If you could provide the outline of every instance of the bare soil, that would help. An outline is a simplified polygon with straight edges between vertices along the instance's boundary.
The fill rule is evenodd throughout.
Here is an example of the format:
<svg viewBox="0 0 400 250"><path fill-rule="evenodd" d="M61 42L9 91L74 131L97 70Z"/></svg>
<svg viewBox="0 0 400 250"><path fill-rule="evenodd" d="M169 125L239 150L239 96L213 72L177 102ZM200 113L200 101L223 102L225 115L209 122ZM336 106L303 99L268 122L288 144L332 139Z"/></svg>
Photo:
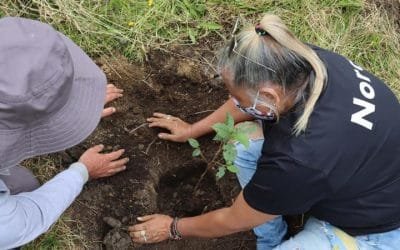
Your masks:
<svg viewBox="0 0 400 250"><path fill-rule="evenodd" d="M145 64L131 64L122 57L114 59L99 58L98 63L106 73L109 81L124 90L124 97L114 103L118 110L112 117L102 120L95 132L81 145L66 151L64 162L66 166L78 158L85 149L97 143L104 143L109 151L121 148L127 149L125 155L130 157L127 170L113 177L88 183L72 208L72 219L81 222L81 230L90 244L90 249L241 249L256 249L253 232L245 232L217 239L186 239L179 241L169 241L152 245L133 245L124 227L135 224L138 216L155 213L161 213L173 216L195 216L222 207L230 205L240 190L235 175L229 174L217 183L213 173L207 174L196 193L193 189L205 168L205 164L191 156L192 150L188 144L175 143L159 140L156 135L162 130L148 128L146 118L151 116L153 112L162 112L177 116L189 122L194 122L209 114L226 100L227 94L220 82L215 79L215 72L211 65L214 54L212 47L205 44L202 49L183 47L171 50L180 52L152 51ZM208 156L212 154L217 145L212 142L212 136L199 139Z"/></svg>

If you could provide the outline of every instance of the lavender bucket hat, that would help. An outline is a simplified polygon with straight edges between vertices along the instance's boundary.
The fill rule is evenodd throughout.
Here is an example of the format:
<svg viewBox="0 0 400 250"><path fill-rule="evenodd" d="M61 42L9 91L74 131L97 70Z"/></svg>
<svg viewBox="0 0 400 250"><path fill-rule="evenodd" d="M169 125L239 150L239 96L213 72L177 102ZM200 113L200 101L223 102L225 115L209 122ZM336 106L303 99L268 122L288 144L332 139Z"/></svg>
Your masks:
<svg viewBox="0 0 400 250"><path fill-rule="evenodd" d="M0 172L8 169L18 164L21 160L35 156L64 150L79 143L91 134L99 122L104 105L106 89L106 78L104 74L86 54L68 38L56 31L49 25L33 20L11 17L0 18Z"/></svg>

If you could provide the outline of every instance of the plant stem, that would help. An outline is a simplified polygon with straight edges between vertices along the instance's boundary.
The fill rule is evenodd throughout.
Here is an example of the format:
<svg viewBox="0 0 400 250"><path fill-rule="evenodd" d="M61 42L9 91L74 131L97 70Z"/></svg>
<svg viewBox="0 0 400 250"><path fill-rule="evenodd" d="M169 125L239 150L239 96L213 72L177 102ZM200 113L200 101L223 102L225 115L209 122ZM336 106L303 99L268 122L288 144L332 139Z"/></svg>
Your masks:
<svg viewBox="0 0 400 250"><path fill-rule="evenodd" d="M207 159L204 155L202 151L200 149L200 156L204 162L206 162L208 166L208 162L209 163Z"/></svg>
<svg viewBox="0 0 400 250"><path fill-rule="evenodd" d="M201 182L204 178L208 171L213 167L214 163L218 156L221 152L223 148L223 143L221 143L217 151L214 155L211 161L207 161L207 160L202 153L200 154L203 160L205 160L207 164L207 166L194 188L194 192L196 192Z"/></svg>

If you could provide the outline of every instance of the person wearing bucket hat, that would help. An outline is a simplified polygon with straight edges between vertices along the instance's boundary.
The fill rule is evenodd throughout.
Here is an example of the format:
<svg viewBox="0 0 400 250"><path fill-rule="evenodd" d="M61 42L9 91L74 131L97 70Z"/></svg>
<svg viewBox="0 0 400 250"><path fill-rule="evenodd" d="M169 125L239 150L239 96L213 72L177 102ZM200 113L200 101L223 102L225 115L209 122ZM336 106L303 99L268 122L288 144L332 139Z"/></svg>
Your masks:
<svg viewBox="0 0 400 250"><path fill-rule="evenodd" d="M106 154L101 153L103 146L98 145L87 150L77 162L40 187L38 182L29 170L17 165L23 160L35 156L64 150L81 142L92 133L102 116L108 116L116 111L113 107L104 109L104 104L122 96L122 91L111 84L106 86L106 76L87 55L69 39L46 24L34 20L12 17L0 18L0 249L11 249L28 243L47 230L73 201L81 191L87 180L110 176L125 169L128 158L119 159L125 150L120 150Z"/></svg>

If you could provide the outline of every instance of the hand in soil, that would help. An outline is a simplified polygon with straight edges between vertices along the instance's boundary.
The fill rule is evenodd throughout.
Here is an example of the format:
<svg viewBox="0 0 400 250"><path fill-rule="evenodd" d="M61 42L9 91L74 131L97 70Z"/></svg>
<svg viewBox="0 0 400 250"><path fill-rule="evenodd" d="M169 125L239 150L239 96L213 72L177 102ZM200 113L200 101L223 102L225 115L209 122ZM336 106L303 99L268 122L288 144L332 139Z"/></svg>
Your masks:
<svg viewBox="0 0 400 250"><path fill-rule="evenodd" d="M122 149L120 150L105 154L99 153L104 149L104 145L98 145L89 149L83 153L79 160L79 162L83 163L87 168L89 175L90 179L96 179L98 178L111 176L117 173L126 169L126 164L129 160L129 158L120 159L125 150Z"/></svg>
<svg viewBox="0 0 400 250"><path fill-rule="evenodd" d="M154 214L146 216L140 217L139 216L138 220L143 222L143 223L132 226L128 228L130 236L134 242L139 243L154 243L163 241L169 239L170 233L170 227L173 220L174 219L169 216L158 214Z"/></svg>
<svg viewBox="0 0 400 250"><path fill-rule="evenodd" d="M170 133L158 133L159 138L176 142L186 142L191 136L192 125L184 121L179 118L169 115L161 113L154 113L153 116L147 119L149 123L149 127L160 127L166 129L170 131Z"/></svg>
<svg viewBox="0 0 400 250"><path fill-rule="evenodd" d="M105 105L109 103L118 98L122 97L123 90L118 88L114 85L113 84L109 84L107 85L106 94ZM116 111L115 107L107 107L109 108L104 108L104 110L102 112L102 117L106 117L111 115L116 112Z"/></svg>

